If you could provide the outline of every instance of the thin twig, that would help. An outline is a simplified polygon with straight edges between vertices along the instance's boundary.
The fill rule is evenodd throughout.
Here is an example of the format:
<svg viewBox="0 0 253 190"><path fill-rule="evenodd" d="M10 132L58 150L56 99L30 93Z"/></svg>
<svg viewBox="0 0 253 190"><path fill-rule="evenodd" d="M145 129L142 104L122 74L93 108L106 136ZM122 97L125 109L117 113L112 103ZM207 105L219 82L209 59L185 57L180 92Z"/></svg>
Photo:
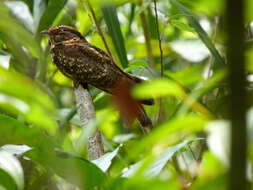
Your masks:
<svg viewBox="0 0 253 190"><path fill-rule="evenodd" d="M160 74L162 78L164 74L163 59L163 52L161 42L160 32L159 27L158 18L157 9L156 0L152 1L154 2L155 10L155 20L156 24L157 36L159 42L160 56ZM160 97L159 102L159 110L157 122L159 122L160 118L161 120L162 110L163 112L162 104L162 100Z"/></svg>
<svg viewBox="0 0 253 190"><path fill-rule="evenodd" d="M93 20L96 27L96 29L99 34L100 35L106 49L108 54L109 54L112 60L113 60L112 54L108 45L105 38L103 33L99 24L95 13L89 1L90 0L85 1L87 2L87 5L89 10L92 15ZM86 3L82 0L81 0L84 4Z"/></svg>
<svg viewBox="0 0 253 190"><path fill-rule="evenodd" d="M161 76L162 78L164 74L163 59L163 53L161 40L159 27L158 18L157 9L156 0L152 1L154 2L155 10L155 17L156 25L157 35L159 43L160 55L160 61L161 69L160 67Z"/></svg>
<svg viewBox="0 0 253 190"><path fill-rule="evenodd" d="M91 96L90 95L88 89L83 88L82 85L75 85L75 89L76 103L81 123L81 127L85 128L89 122L90 122L94 121L96 116ZM88 138L87 148L88 156L90 160L94 160L100 157L104 154L104 149L103 147L101 133L97 130L96 129L95 133Z"/></svg>

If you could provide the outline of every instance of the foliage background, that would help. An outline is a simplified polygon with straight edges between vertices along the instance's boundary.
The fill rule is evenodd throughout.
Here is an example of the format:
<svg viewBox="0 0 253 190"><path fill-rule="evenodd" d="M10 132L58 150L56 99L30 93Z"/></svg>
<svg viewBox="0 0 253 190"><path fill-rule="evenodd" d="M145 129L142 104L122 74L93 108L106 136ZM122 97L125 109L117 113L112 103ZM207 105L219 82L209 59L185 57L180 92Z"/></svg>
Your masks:
<svg viewBox="0 0 253 190"><path fill-rule="evenodd" d="M220 0L170 0L157 1L158 22L163 53L163 69L161 63L158 32L153 1L116 0L110 1L94 0L90 2L116 63L127 72L149 79L150 83L137 86L133 91L133 95L138 98L156 97L156 106L147 106L146 110L155 124L155 129L149 134L144 136L137 121L132 128L126 128L120 120L119 114L110 101L110 96L94 88L90 88L98 120L82 130L75 106L75 100L71 81L61 74L52 63L47 40L39 32L53 25L66 24L77 28L87 39L92 44L106 50L103 42L93 22L90 6L87 1L69 0L25 0L21 1L4 0L0 2L0 131L0 189L95 189L159 189L226 189L227 173L229 166L229 146L230 123L228 119L228 90L225 52L226 48L224 26L224 2ZM253 55L252 38L252 1L248 0L245 27L245 36L247 65L247 90L250 97L252 90ZM98 160L88 161L85 147L88 132L97 127L102 131L104 144L107 154ZM248 109L247 116L249 137L248 174L248 181L252 182L252 108Z"/></svg>

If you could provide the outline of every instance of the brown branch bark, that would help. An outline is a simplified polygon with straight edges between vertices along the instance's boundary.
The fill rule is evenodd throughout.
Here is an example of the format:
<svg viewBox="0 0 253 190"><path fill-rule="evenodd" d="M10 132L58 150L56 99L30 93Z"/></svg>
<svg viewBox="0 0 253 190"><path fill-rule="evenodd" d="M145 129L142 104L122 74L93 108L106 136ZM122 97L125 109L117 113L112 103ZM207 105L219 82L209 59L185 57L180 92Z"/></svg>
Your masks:
<svg viewBox="0 0 253 190"><path fill-rule="evenodd" d="M78 109L78 113L80 118L82 128L85 128L89 122L95 120L96 116L91 96L90 95L88 89L83 88L82 85L77 85L75 88L76 104ZM87 148L87 149L89 160L94 160L100 157L104 154L104 150L102 142L101 134L97 129L94 134L88 137Z"/></svg>

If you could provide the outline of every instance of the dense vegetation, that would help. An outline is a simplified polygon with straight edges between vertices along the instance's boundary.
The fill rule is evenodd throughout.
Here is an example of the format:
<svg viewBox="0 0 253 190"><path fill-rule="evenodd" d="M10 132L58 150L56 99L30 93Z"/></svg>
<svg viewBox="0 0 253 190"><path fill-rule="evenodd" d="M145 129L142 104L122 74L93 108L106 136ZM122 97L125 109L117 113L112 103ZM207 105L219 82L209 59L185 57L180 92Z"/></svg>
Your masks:
<svg viewBox="0 0 253 190"><path fill-rule="evenodd" d="M70 0L1 0L0 5L0 170L0 189L17 189L21 190L58 189L132 189L158 190L177 189L226 189L228 182L230 151L230 116L229 102L230 98L226 52L225 1L219 0L170 0L152 1L115 0L111 1L99 0L86 1ZM144 135L137 121L129 128L121 121L119 113L112 103L109 95L93 87L89 87L96 112L96 121L84 128L80 128L80 120L76 112L75 97L71 80L63 76L52 63L48 42L39 32L45 29L60 24L71 25L81 32L91 44L107 51L101 35L101 31L116 63L125 71L150 80L150 82L136 86L131 93L137 98L155 98L155 105L145 107L154 124L154 129L148 134ZM247 86L242 89L247 89L249 99L252 91L253 53L252 38L253 0L246 1L244 39L246 51L246 62ZM98 160L88 162L86 147L88 134L97 127L102 133L106 154ZM247 179L251 183L253 158L252 149L253 112L249 100L247 110L248 140L249 153L248 158Z"/></svg>

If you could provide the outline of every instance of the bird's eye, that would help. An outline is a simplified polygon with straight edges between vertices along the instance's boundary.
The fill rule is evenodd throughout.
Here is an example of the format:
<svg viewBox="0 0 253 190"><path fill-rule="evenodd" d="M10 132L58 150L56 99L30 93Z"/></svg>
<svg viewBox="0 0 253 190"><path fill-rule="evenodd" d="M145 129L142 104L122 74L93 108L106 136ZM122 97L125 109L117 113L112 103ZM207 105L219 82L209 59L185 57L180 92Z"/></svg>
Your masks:
<svg viewBox="0 0 253 190"><path fill-rule="evenodd" d="M62 33L64 32L64 29L60 29L59 32Z"/></svg>

